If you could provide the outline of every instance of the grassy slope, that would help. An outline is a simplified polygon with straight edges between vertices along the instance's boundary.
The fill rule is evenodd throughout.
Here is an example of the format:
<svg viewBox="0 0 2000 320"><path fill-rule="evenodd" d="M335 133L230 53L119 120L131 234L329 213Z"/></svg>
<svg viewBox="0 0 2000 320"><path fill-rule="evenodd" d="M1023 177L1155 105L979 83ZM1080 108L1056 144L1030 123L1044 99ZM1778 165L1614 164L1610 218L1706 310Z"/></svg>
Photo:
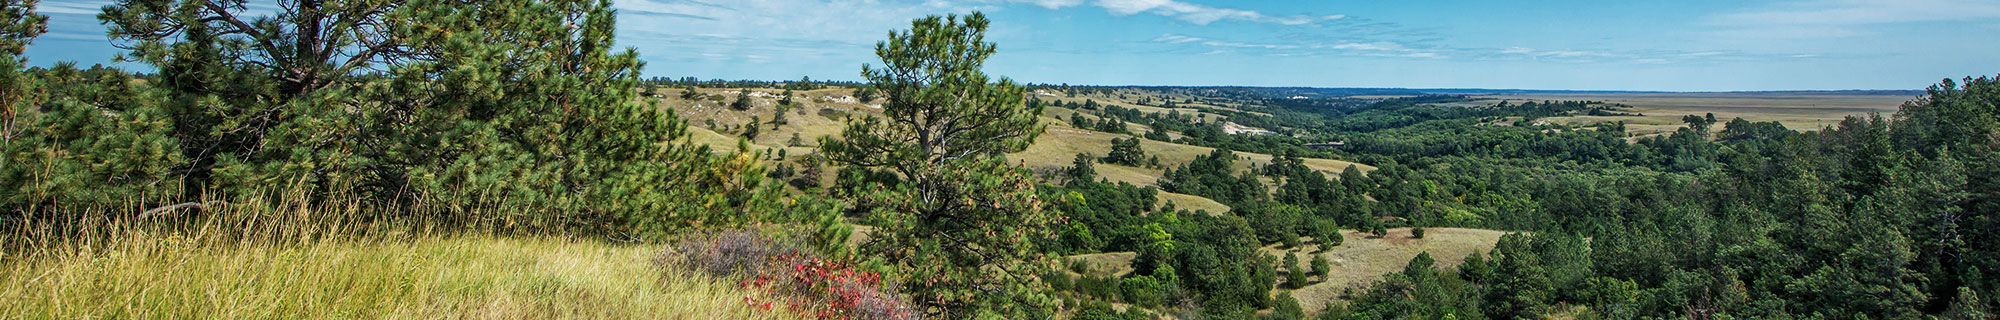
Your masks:
<svg viewBox="0 0 2000 320"><path fill-rule="evenodd" d="M1566 94L1482 96L1476 104L1489 105L1504 99L1516 104L1526 101L1555 100L1583 100L1602 101L1633 106L1626 112L1641 113L1645 116L1577 116L1546 119L1554 123L1581 124L1626 121L1629 132L1641 135L1670 133L1686 125L1681 119L1684 115L1714 113L1721 122L1740 117L1752 121L1778 121L1795 130L1815 130L1837 123L1847 116L1861 116L1870 113L1892 114L1897 111L1901 103L1914 97L1895 95L1758 94L1728 93L1644 93L1640 94ZM1722 130L1719 123L1713 130Z"/></svg>
<svg viewBox="0 0 2000 320"><path fill-rule="evenodd" d="M764 130L752 143L751 148L761 150L783 147L790 159L812 153L818 137L836 135L844 125L842 115L879 114L880 110L863 103L846 103L832 101L852 94L847 88L795 92L795 101L800 101L805 114L793 113L787 115L788 124L780 126L763 125ZM737 89L700 89L703 94L724 96L720 99L680 100L678 90L662 90L654 92L661 96L659 105L690 121L693 142L707 144L719 152L734 152L739 131L705 128L711 120L720 128L745 125L751 116L768 121L775 110L776 99L752 98L756 106L747 111L736 111L725 107L734 99ZM1042 172L1050 172L1071 164L1076 154L1085 153L1101 156L1110 150L1111 139L1131 136L1077 129L1054 117L1070 118L1076 111L1062 108L1048 108L1044 120L1050 128L1025 151L1009 155L1031 169ZM1210 148L1142 139L1142 147L1149 155L1158 156L1164 166L1175 167L1214 150ZM1096 170L1107 179L1141 185L1155 185L1165 170L1100 164ZM1162 193L1160 203L1171 201L1182 208L1206 210L1217 213L1226 212L1229 207L1205 198L1182 194ZM1328 159L1307 159L1305 165L1335 177L1350 164L1367 172L1376 168L1364 164ZM1245 160L1237 162L1239 171L1268 164L1273 156L1244 152L1236 152ZM1118 102L1114 96L1099 96L1091 98L1101 103L1121 105L1151 112L1164 112L1169 109ZM808 146L800 147L784 147L794 132L799 133ZM1138 124L1127 124L1135 132L1146 132L1150 129ZM778 95L783 90L757 89L753 91ZM1063 97L1055 100L1080 101L1084 99ZM1199 113L1193 109L1179 109L1186 113ZM829 116L821 116L821 109L828 110ZM1223 117L1211 114L1211 118Z"/></svg>
<svg viewBox="0 0 2000 320"><path fill-rule="evenodd" d="M1310 242L1297 248L1281 249L1272 245L1259 250L1265 253L1281 257L1288 251L1300 254L1300 268L1308 268L1312 254L1324 255L1334 267L1326 279L1313 279L1311 285L1292 291L1293 295L1309 313L1316 313L1324 307L1323 303L1338 300L1345 289L1362 290L1382 279L1383 274L1402 271L1409 261L1420 253L1429 252L1439 268L1456 268L1469 254L1490 252L1506 232L1490 230L1453 228L1427 228L1425 239L1413 239L1408 228L1389 229L1388 236L1381 238L1368 238L1365 233L1345 229L1345 240L1341 246L1322 252L1315 243Z"/></svg>
<svg viewBox="0 0 2000 320"><path fill-rule="evenodd" d="M327 241L298 245L199 245L185 238L140 236L92 248L86 246L28 257L10 256L0 261L0 302L0 318L466 318L771 318L781 313L750 311L741 300L747 293L729 284L697 275L665 272L650 262L658 247L616 245L593 240L467 236L396 241Z"/></svg>

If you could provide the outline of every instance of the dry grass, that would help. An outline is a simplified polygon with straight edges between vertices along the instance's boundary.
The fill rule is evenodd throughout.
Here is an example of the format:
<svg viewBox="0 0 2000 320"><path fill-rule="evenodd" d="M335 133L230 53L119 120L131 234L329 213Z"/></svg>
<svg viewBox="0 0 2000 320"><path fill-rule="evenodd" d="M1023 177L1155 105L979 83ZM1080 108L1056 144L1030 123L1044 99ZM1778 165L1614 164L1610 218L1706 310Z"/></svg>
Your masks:
<svg viewBox="0 0 2000 320"><path fill-rule="evenodd" d="M747 293L728 282L681 270L663 270L651 262L660 247L552 236L505 236L482 232L434 232L387 223L345 223L322 217L343 213L339 210L301 210L294 212L225 209L209 215L234 217L183 219L187 221L104 222L58 231L46 228L22 228L0 235L0 244L7 248L0 260L0 302L0 318L498 318L502 319L591 318L752 319L784 317L781 313L752 311L742 301Z"/></svg>
<svg viewBox="0 0 2000 320"><path fill-rule="evenodd" d="M1562 100L1591 100L1633 106L1626 112L1641 113L1645 116L1585 116L1549 118L1552 123L1582 124L1626 121L1629 132L1640 135L1668 133L1685 126L1681 119L1684 115L1714 113L1721 122L1740 117L1752 121L1778 121L1795 130L1815 130L1838 123L1846 116L1873 113L1890 114L1896 112L1901 103L1915 97L1895 95L1859 95L1711 93L1647 93L1643 94L1570 94L1481 96L1478 105L1490 105L1504 99L1517 104L1523 101ZM1714 130L1722 129L1719 124Z"/></svg>
<svg viewBox="0 0 2000 320"><path fill-rule="evenodd" d="M820 97L838 99L852 95L850 89L827 89L794 93L806 115L788 114L789 124L774 127L766 124L758 139L749 142L752 149L761 150L785 149L789 160L814 152L816 146L790 147L785 145L792 132L797 132L811 145L816 145L816 137L836 135L844 128L844 121L820 116L817 110L824 109L847 115L880 115L880 110L861 103L828 102ZM659 106L688 120L691 126L691 142L706 144L719 153L729 153L737 150L737 134L703 128L709 120L720 126L746 125L751 115L768 121L776 103L776 98L752 98L758 104L749 111L738 111L727 108L728 101L733 101L738 88L699 89L704 94L725 96L722 100L685 100L678 97L680 89L660 91ZM1064 108L1048 108L1043 118L1049 129L1026 150L1008 156L1037 172L1051 172L1070 165L1078 152L1101 156L1109 151L1113 138L1135 138L1131 136L1071 128L1068 121L1057 121L1054 117L1072 118L1077 111ZM1210 148L1142 139L1141 145L1148 155L1157 156L1164 167L1177 167L1214 150ZM1145 186L1156 185L1165 170L1102 164L1096 168L1100 176L1113 181ZM1207 199L1193 196L1162 194L1162 201L1174 201L1183 208L1208 210L1214 213L1226 212L1228 207ZM1307 167L1327 173L1332 179L1351 164L1364 171L1373 171L1375 167L1347 161L1309 158L1304 161ZM1242 158L1236 167L1239 172L1267 164L1274 158L1270 155L1244 152L1236 152ZM1146 112L1165 112L1170 109L1139 105L1117 100L1115 95L1088 97L1101 103L1136 108ZM1082 102L1083 98L1041 96L1047 100ZM1143 125L1127 124L1136 133L1151 130ZM1148 97L1147 93L1128 92L1129 99ZM752 89L756 92L781 94L782 90ZM1195 113L1194 109L1181 108L1182 113ZM1212 119L1219 119L1220 115L1210 115ZM828 176L836 170L826 170Z"/></svg>
<svg viewBox="0 0 2000 320"><path fill-rule="evenodd" d="M1060 124L1053 125L1033 144L1022 152L1010 154L1012 158L1021 160L1032 169L1043 172L1052 171L1071 165L1077 153L1086 153L1096 156L1102 156L1110 150L1112 138L1130 138L1132 136L1076 129ZM1171 143L1142 139L1141 148L1150 156L1157 156L1164 167L1175 167L1190 162L1196 157L1214 152L1212 148ZM1100 164L1096 171L1106 179L1138 185L1156 185L1158 179L1164 175L1165 170ZM1335 178L1348 166L1352 165L1364 171L1373 171L1375 167L1352 162L1329 159L1308 158L1303 162L1307 167L1327 174L1331 178ZM1244 172L1254 167L1267 165L1274 157L1270 155L1238 151L1237 171Z"/></svg>
<svg viewBox="0 0 2000 320"><path fill-rule="evenodd" d="M1212 215L1219 215L1228 212L1231 208L1228 206L1207 198L1191 195L1167 192L1163 192L1158 193L1158 200L1161 206L1171 201L1179 209L1191 211L1205 211Z"/></svg>
<svg viewBox="0 0 2000 320"><path fill-rule="evenodd" d="M1109 252L1104 253L1086 254L1069 256L1064 258L1065 266L1072 261L1080 261L1085 263L1089 266L1088 275L1101 276L1121 277L1134 271L1131 263L1137 257L1135 252ZM1075 276L1080 275L1066 270L1070 275Z"/></svg>
<svg viewBox="0 0 2000 320"><path fill-rule="evenodd" d="M1506 232L1491 230L1452 228L1428 228L1425 239L1413 239L1408 228L1389 229L1388 236L1381 238L1370 238L1366 233L1344 229L1345 240L1342 245L1321 253L1313 242L1289 250L1271 246L1260 248L1261 252L1282 258L1287 251L1300 254L1300 268L1308 267L1312 254L1324 255L1334 267L1325 280L1313 279L1314 283L1291 293L1309 313L1317 313L1327 302L1342 299L1341 293L1350 287L1358 292L1375 282L1382 280L1384 274L1401 271L1411 259L1424 252L1429 252L1439 268L1456 268L1469 254L1489 252Z"/></svg>

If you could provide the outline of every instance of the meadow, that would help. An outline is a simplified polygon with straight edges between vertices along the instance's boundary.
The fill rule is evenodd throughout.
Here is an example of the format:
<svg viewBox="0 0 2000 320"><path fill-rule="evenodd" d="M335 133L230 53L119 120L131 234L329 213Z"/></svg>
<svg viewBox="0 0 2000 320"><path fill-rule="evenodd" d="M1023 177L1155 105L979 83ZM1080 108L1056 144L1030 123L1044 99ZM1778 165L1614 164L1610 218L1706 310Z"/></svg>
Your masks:
<svg viewBox="0 0 2000 320"><path fill-rule="evenodd" d="M197 215L142 218L100 210L92 214L128 217L61 226L27 224L0 234L0 302L0 318L229 318L292 319L321 318L465 318L482 319L561 318L786 319L789 314L757 311L742 301L754 293L721 279L658 262L664 246L657 243L616 243L601 238L491 231L487 228L439 228L450 224L416 221L364 221L346 218L362 207L252 204L203 211Z"/></svg>
<svg viewBox="0 0 2000 320"><path fill-rule="evenodd" d="M1681 118L1686 115L1705 115L1711 113L1724 122L1738 117L1755 122L1775 121L1795 130L1816 130L1836 124L1848 116L1864 116L1875 113L1887 116L1896 112L1901 105L1916 96L1889 93L1879 94L1802 93L1606 93L1602 94L1532 94L1475 96L1471 103L1489 105L1505 101L1517 104L1525 101L1566 100L1584 100L1626 105L1621 111L1634 114L1629 116L1596 116L1582 115L1543 119L1553 124L1587 125L1596 123L1625 122L1629 132L1641 136L1669 133L1687 125Z"/></svg>

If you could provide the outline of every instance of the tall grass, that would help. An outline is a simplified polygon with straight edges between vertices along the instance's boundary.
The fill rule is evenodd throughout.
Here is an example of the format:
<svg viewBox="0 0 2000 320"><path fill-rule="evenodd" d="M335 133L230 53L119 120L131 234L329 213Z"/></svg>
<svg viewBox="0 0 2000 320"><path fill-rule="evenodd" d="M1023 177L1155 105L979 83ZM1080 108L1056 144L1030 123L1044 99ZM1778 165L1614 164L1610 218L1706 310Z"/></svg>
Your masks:
<svg viewBox="0 0 2000 320"><path fill-rule="evenodd" d="M612 242L589 237L501 232L475 224L445 224L423 218L363 219L371 209L354 201L303 201L302 193L291 192L268 201L244 201L198 211L184 210L142 219L131 213L89 209L59 212L69 220L27 218L0 236L0 318L633 318L754 319L782 317L782 313L754 311L743 302L751 294L728 281L651 263L661 246Z"/></svg>

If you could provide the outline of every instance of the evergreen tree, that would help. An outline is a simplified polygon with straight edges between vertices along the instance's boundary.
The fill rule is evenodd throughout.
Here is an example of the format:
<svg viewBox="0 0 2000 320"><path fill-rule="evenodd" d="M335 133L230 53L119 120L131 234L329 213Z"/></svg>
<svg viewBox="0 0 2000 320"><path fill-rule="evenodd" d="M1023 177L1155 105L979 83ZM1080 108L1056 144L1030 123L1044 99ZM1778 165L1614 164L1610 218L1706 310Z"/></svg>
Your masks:
<svg viewBox="0 0 2000 320"><path fill-rule="evenodd" d="M1314 254L1311 261L1311 272L1313 276L1318 278L1322 281L1327 281L1327 277L1331 271L1330 261L1320 254Z"/></svg>
<svg viewBox="0 0 2000 320"><path fill-rule="evenodd" d="M1305 319L1305 313L1296 298L1288 291L1279 293L1275 298L1275 304L1270 319L1277 320L1294 320Z"/></svg>
<svg viewBox="0 0 2000 320"><path fill-rule="evenodd" d="M1121 138L1113 138L1111 149L1103 159L1104 163L1116 164L1130 166L1144 166L1145 151L1140 147L1141 140L1136 138L1127 139Z"/></svg>
<svg viewBox="0 0 2000 320"><path fill-rule="evenodd" d="M1069 181L1076 182L1094 182L1097 174L1094 168L1095 158L1086 153L1078 153L1073 160L1072 166L1064 168L1063 176Z"/></svg>
<svg viewBox="0 0 2000 320"><path fill-rule="evenodd" d="M863 246L899 269L904 288L933 314L947 318L994 316L1021 318L1046 318L1053 301L1040 296L1039 282L1026 275L1043 274L1050 261L1029 239L1045 237L1056 215L1040 208L1029 172L1002 159L1002 154L1022 150L1045 128L1036 122L1041 110L1024 106L1024 89L1007 78L994 82L980 70L984 60L994 53L994 44L982 40L989 22L981 12L967 16L929 17L913 21L911 31L892 32L889 40L876 45L884 67L864 67L863 75L888 97L883 112L888 120L873 116L851 121L839 139L830 139L821 146L831 159L856 167L882 167L899 174L904 182L891 191L865 198L889 224L878 226L876 240Z"/></svg>
<svg viewBox="0 0 2000 320"><path fill-rule="evenodd" d="M35 13L40 0L5 0L0 2L0 54L4 54L10 58L20 55L33 40L47 31L46 26L47 16ZM7 97L20 97L12 94Z"/></svg>
<svg viewBox="0 0 2000 320"><path fill-rule="evenodd" d="M181 157L166 184L181 183L185 190L217 193L184 195L188 199L242 200L274 181L291 181L318 199L359 198L384 207L417 210L427 206L456 214L506 214L476 219L522 226L613 232L627 238L653 238L689 225L727 225L765 217L784 202L752 155L715 157L702 147L680 143L686 123L640 99L638 93L640 62L635 51L614 49L615 13L607 1L511 0L470 2L427 0L387 3L376 1L283 1L273 10L252 10L238 1L125 0L106 7L99 18L109 25L113 44L125 49L124 58L154 66L162 103ZM399 211L383 210L364 213L390 215Z"/></svg>
<svg viewBox="0 0 2000 320"><path fill-rule="evenodd" d="M1287 286L1294 288L1301 288L1310 283L1307 281L1308 271L1300 266L1296 253L1291 252L1287 252L1283 262L1287 273L1285 278Z"/></svg>
<svg viewBox="0 0 2000 320"><path fill-rule="evenodd" d="M1344 234L1338 227L1334 227L1316 239L1321 247L1321 250L1331 250L1331 248L1341 246L1344 242Z"/></svg>
<svg viewBox="0 0 2000 320"><path fill-rule="evenodd" d="M746 89L740 89L734 101L730 104L730 108L739 111L747 111L753 107L749 89L745 88Z"/></svg>
<svg viewBox="0 0 2000 320"><path fill-rule="evenodd" d="M1549 302L1554 288L1542 267L1542 261L1538 255L1532 251L1529 236L1516 233L1503 236L1492 253L1495 258L1496 266L1486 292L1486 313L1496 318L1505 319L1531 318Z"/></svg>

